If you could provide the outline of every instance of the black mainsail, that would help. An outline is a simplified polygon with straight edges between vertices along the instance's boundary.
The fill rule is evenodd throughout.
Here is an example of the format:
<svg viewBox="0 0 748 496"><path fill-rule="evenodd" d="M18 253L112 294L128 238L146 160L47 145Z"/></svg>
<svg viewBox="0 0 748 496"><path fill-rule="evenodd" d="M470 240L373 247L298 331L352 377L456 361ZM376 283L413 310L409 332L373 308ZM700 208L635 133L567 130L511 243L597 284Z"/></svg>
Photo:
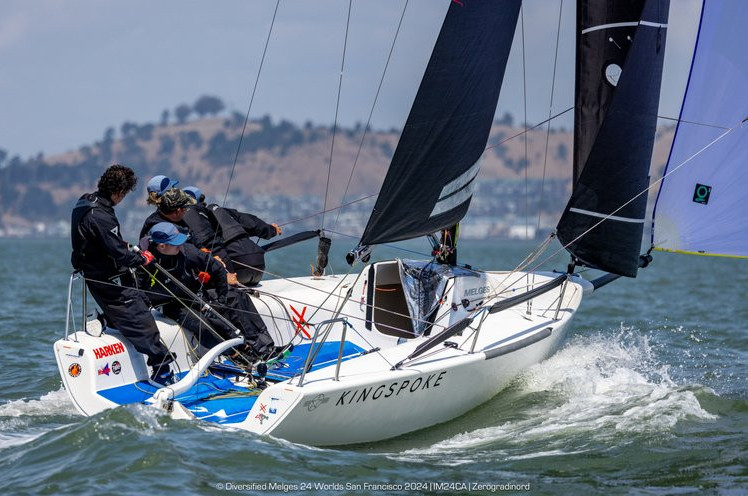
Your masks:
<svg viewBox="0 0 748 496"><path fill-rule="evenodd" d="M576 69L574 179L572 196L557 226L558 238L578 263L624 276L635 277L637 273L647 199L648 175L655 135L666 34L669 0L639 0L616 2L579 0L577 7L577 62Z"/></svg>
<svg viewBox="0 0 748 496"><path fill-rule="evenodd" d="M490 1L486 0L463 0L451 3L376 203L360 241L362 246L409 239L428 234L456 224L466 213L471 199L475 178L479 170L478 161L484 150L489 135L519 13L521 0Z"/></svg>

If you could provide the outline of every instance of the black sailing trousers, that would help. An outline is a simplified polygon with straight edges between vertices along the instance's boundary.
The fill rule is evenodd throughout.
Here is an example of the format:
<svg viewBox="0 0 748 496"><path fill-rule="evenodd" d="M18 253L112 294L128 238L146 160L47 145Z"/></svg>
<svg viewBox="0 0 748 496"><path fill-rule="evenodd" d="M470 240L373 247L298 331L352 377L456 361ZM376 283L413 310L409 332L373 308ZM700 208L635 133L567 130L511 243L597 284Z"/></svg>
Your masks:
<svg viewBox="0 0 748 496"><path fill-rule="evenodd" d="M238 328L248 344L259 354L267 353L272 350L274 342L270 336L264 323L253 303L247 295L233 289L228 289L226 305L213 304L213 307ZM223 339L230 339L236 337L232 328L210 312L201 313L201 317L207 321L215 331L221 334L220 338L213 335L194 314L178 303L172 302L164 307L164 313L197 336L200 343L207 348L213 347ZM209 296L215 297L214 290L207 291ZM200 313L197 307L192 310Z"/></svg>
<svg viewBox="0 0 748 496"><path fill-rule="evenodd" d="M148 306L141 295L133 288L121 286L109 282L104 283L87 280L89 291L97 303L102 309L109 325L115 328L133 344L137 351L148 356L147 365L156 366L169 363L174 360L165 345L161 342L158 328Z"/></svg>
<svg viewBox="0 0 748 496"><path fill-rule="evenodd" d="M264 257L264 250L247 237L235 240L226 245L226 251L235 268L237 279L241 284L248 286L254 286L258 284L264 275L265 264Z"/></svg>

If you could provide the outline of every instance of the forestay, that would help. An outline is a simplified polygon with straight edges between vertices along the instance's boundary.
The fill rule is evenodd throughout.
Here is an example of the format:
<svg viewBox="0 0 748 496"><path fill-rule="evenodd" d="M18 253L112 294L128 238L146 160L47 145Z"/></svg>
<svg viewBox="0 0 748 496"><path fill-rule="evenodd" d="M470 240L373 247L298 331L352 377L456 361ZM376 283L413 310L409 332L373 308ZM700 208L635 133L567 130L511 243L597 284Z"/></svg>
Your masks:
<svg viewBox="0 0 748 496"><path fill-rule="evenodd" d="M748 54L743 33L748 23L748 10L743 0L725 0L716 2L704 2L700 27L690 75L678 126L654 212L652 244L660 250L712 255L748 256L748 205L745 201L745 191L748 186L748 123L743 122L748 116L748 100L745 94L748 84Z"/></svg>
<svg viewBox="0 0 748 496"><path fill-rule="evenodd" d="M478 161L484 150L489 135L519 13L520 0L493 2L482 0L464 0L451 3L376 203L361 239L360 245L370 245L414 238L454 225L466 214L472 196L474 181L479 170Z"/></svg>

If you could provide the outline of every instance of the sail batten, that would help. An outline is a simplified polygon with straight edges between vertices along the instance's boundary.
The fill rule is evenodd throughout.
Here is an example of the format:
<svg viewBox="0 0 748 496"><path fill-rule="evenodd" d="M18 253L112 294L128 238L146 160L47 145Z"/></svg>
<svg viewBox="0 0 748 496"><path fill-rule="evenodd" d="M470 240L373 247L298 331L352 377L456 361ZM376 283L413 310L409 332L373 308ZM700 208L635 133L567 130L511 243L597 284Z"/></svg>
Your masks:
<svg viewBox="0 0 748 496"><path fill-rule="evenodd" d="M606 214L577 208L570 208L569 210L572 212L608 220L614 221L634 223L639 223L643 224L645 222L645 218L631 218L618 216L610 214Z"/></svg>
<svg viewBox="0 0 748 496"><path fill-rule="evenodd" d="M359 245L371 245L408 239L429 234L456 224L467 212L480 166L479 161L488 139L519 13L521 0L494 2L482 0L464 0L450 4L438 38L375 205Z"/></svg>
<svg viewBox="0 0 748 496"><path fill-rule="evenodd" d="M660 28L666 28L669 26L665 23L655 22L643 20L638 21L622 22L615 23L611 23L594 26L584 29L581 32L582 35L599 30L623 27L634 27L639 25Z"/></svg>

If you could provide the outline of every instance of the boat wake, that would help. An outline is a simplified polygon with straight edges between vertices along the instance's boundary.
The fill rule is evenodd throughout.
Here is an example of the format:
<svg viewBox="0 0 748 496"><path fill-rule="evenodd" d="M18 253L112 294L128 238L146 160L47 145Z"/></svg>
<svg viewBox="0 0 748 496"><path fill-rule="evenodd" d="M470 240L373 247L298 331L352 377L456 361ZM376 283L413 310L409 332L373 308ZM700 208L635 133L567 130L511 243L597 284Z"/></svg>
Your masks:
<svg viewBox="0 0 748 496"><path fill-rule="evenodd" d="M710 421L717 418L702 408L696 395L703 388L697 385L679 386L668 376L669 365L659 363L647 336L631 329L622 329L614 336L607 335L578 336L551 358L530 368L515 384L513 388L494 398L485 409L499 412L496 425L462 433L428 447L409 450L400 455L410 459L423 459L423 455L443 455L462 451L471 461L485 453L500 454L506 460L576 454L588 451L590 444L617 447L650 436L667 436L678 422L687 419ZM492 450L482 450L489 445Z"/></svg>
<svg viewBox="0 0 748 496"><path fill-rule="evenodd" d="M0 418L7 418L33 416L72 415L78 415L65 390L61 388L55 391L52 391L42 396L38 399L24 399L11 401L0 405Z"/></svg>
<svg viewBox="0 0 748 496"><path fill-rule="evenodd" d="M25 444L39 437L50 430L48 426L42 425L48 423L51 418L60 416L69 417L78 415L66 392L61 388L58 390L50 392L37 399L28 400L24 399L11 401L0 405L0 450Z"/></svg>

